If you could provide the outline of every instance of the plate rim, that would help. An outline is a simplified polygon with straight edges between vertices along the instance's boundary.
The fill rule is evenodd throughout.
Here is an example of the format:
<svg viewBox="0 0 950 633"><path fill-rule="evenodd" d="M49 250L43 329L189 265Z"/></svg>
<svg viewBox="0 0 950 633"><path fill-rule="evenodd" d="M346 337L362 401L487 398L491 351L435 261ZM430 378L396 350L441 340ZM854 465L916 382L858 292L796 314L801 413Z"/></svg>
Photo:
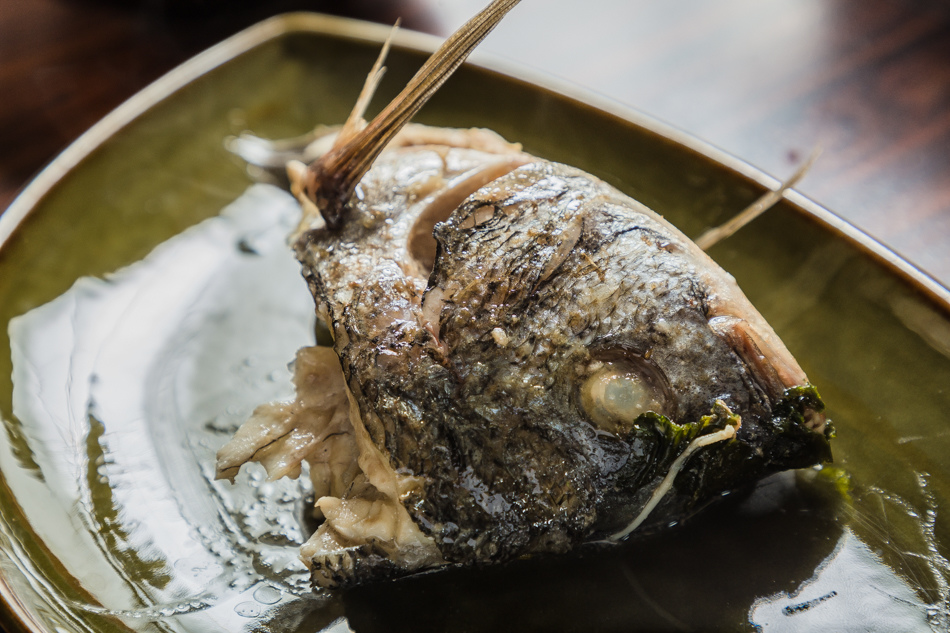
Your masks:
<svg viewBox="0 0 950 633"><path fill-rule="evenodd" d="M360 40L381 45L392 32L392 27L356 19L311 12L290 12L271 17L241 31L178 65L123 102L71 143L31 180L0 215L0 250L4 247L22 222L71 170L76 168L111 137L151 108L213 69L267 42L295 32L308 32ZM467 63L550 92L639 127L712 161L760 188L776 190L781 183L777 178L724 150L638 109L555 76L476 49ZM864 231L793 188L784 194L783 199L796 210L854 246L920 291L950 316L950 289L932 276ZM430 54L442 43L441 37L400 28L394 35L394 46Z"/></svg>
<svg viewBox="0 0 950 633"><path fill-rule="evenodd" d="M381 45L391 33L391 27L361 20L310 12L291 12L277 15L252 25L178 65L127 99L77 138L55 157L24 187L0 216L0 251L9 243L20 225L56 187L58 183L115 135L149 110L209 72L245 53L278 38L295 33L312 33L358 40ZM747 162L709 143L635 108L557 77L484 52L476 51L467 63L517 82L528 84L645 130L717 164L759 188L776 190L781 184L779 180ZM795 210L853 246L902 279L950 316L950 289L894 251L852 224L798 191L790 189L782 197ZM21 601L4 574L0 570L0 622L7 633L49 633ZM401 29L394 35L393 46L430 54L442 43L442 37Z"/></svg>

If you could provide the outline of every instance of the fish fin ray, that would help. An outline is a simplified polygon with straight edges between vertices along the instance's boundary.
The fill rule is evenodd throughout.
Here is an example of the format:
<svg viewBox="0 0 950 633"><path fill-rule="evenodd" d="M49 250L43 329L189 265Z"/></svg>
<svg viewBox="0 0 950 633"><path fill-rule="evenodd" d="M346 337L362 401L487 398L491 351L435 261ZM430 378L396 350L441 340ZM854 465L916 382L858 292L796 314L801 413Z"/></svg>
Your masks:
<svg viewBox="0 0 950 633"><path fill-rule="evenodd" d="M718 226L708 230L695 240L695 244L705 251L724 239L728 238L740 229L776 204L783 198L786 192L797 184L810 170L812 166L821 154L821 149L817 146L809 157L788 179L781 183L777 189L768 191L743 210L726 222Z"/></svg>
<svg viewBox="0 0 950 633"><path fill-rule="evenodd" d="M341 222L344 207L355 188L380 153L405 124L412 118L500 21L521 0L493 0L487 7L457 30L427 61L398 96L366 126L310 165L303 188L307 196L316 204L329 228L338 228ZM371 72L366 84L372 83L376 73Z"/></svg>
<svg viewBox="0 0 950 633"><path fill-rule="evenodd" d="M358 98L333 147L342 146L354 138L365 128L364 114L386 71L384 63L391 47L392 41L399 27L401 21L397 20L384 43L374 64L367 76Z"/></svg>

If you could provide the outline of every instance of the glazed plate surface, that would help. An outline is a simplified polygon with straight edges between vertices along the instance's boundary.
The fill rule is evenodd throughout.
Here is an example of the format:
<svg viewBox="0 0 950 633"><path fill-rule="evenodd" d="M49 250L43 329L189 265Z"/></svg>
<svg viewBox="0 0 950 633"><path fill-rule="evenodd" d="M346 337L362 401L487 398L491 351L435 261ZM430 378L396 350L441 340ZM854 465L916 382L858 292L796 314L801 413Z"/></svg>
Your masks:
<svg viewBox="0 0 950 633"><path fill-rule="evenodd" d="M299 13L262 23L192 60L124 104L50 165L0 219L0 587L4 630L52 633L302 631L680 631L947 630L950 582L950 323L947 291L796 193L711 252L779 333L822 393L837 430L834 465L770 478L747 495L727 500L686 524L614 549L517 563L494 569L440 572L329 596L312 595L295 547L315 527L305 518L310 489L297 481L266 482L253 467L232 484L212 481L214 453L258 403L290 395L288 360L314 337L312 302L283 238L294 220L295 204L276 188L254 183L242 161L226 152L224 139L246 130L267 138L286 138L345 120L388 28ZM570 97L547 80L524 81L485 66L463 66L416 119L432 125L492 128L534 154L589 170L661 213L692 237L734 215L775 182L769 176L651 120L588 96ZM430 37L402 33L373 111L395 94L436 45Z"/></svg>

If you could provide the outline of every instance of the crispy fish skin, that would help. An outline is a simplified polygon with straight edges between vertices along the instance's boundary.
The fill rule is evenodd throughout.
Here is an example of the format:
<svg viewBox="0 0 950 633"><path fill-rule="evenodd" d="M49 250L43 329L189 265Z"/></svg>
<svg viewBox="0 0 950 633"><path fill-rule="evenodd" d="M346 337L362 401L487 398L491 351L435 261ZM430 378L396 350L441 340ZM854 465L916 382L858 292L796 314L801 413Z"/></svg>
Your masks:
<svg viewBox="0 0 950 633"><path fill-rule="evenodd" d="M803 372L726 273L661 217L597 179L574 168L513 153L500 155L446 146L407 147L384 153L362 181L359 199L348 206L341 230L317 229L303 235L295 246L321 315L330 326L346 380L370 437L394 470L419 482L399 500L448 564L487 564L541 552L565 552L582 542L618 530L634 519L683 446L666 428L696 426L720 401L743 421L736 440L697 452L649 519L654 526L683 518L719 495L775 471L809 465L829 456L818 402L790 402L786 390L808 384ZM581 398L584 386L605 363L620 363L649 377L660 410L612 426L592 417ZM530 160L478 189L434 228L437 254L429 276L409 245L415 224L452 185ZM336 586L373 579L370 569L360 578L336 578ZM434 188L422 202L415 199L421 185ZM758 362L749 362L743 342L754 347ZM768 341L769 359L760 357Z"/></svg>

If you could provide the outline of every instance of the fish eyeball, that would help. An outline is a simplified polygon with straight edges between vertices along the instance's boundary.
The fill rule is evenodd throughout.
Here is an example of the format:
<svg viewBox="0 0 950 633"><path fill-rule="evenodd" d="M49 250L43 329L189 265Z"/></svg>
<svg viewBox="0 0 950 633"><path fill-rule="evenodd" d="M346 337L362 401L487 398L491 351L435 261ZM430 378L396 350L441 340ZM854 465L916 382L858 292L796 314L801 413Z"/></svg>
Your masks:
<svg viewBox="0 0 950 633"><path fill-rule="evenodd" d="M632 427L639 416L647 412L663 413L665 408L663 396L656 384L656 380L646 372L630 363L622 362L606 362L586 379L581 388L581 404L593 424L602 430L615 433L624 431Z"/></svg>

